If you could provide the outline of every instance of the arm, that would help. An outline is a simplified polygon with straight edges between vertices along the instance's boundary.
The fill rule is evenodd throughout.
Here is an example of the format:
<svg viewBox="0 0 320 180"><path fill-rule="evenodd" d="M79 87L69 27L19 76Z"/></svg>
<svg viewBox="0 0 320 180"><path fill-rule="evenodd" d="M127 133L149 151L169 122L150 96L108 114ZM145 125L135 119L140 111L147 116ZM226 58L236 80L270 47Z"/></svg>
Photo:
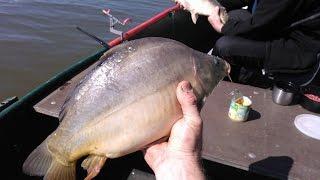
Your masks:
<svg viewBox="0 0 320 180"><path fill-rule="evenodd" d="M251 0L218 0L218 1L221 5L227 9L227 11L233 10L235 9L239 9L245 6L249 5Z"/></svg>
<svg viewBox="0 0 320 180"><path fill-rule="evenodd" d="M298 7L299 0L260 0L255 13L252 16L252 17L244 21L237 20L230 18L229 19L226 24L221 27L220 32L225 35L248 35L253 34L262 36L264 35L269 36L278 32L289 25L294 16L297 11L296 7ZM213 26L217 26L211 21L209 16L208 20Z"/></svg>
<svg viewBox="0 0 320 180"><path fill-rule="evenodd" d="M163 166L159 168L155 171L156 179L159 180L179 180L177 179L186 180L204 180L205 178L198 161L196 162L192 162L185 159L183 161L179 161L175 160L170 163L165 167Z"/></svg>
<svg viewBox="0 0 320 180"><path fill-rule="evenodd" d="M257 7L256 11L251 18L245 21L238 21L231 19L223 26L221 32L226 35L244 35L253 33L257 33L261 35L273 33L277 32L290 24L288 20L292 18L294 12L294 8L297 2L296 0L261 0Z"/></svg>

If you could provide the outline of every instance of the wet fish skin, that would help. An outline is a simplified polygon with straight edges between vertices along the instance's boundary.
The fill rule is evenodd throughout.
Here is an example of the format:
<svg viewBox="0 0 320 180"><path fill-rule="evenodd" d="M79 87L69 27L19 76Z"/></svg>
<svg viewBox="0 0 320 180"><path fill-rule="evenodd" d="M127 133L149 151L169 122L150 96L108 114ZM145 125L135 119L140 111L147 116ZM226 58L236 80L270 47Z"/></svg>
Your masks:
<svg viewBox="0 0 320 180"><path fill-rule="evenodd" d="M144 38L127 42L111 49L100 58L101 64L88 74L76 88L63 107L60 117L61 122L58 128L36 149L30 154L24 164L23 169L27 174L43 176L47 179L53 179L57 174L67 179L74 179L76 161L83 156L90 155L81 165L88 170L90 179L97 174L92 173L92 168L101 168L106 158L116 158L134 152L151 143L169 134L173 124L182 117L181 109L175 95L177 84L184 79L190 82L199 101L210 94L213 89L226 74L230 68L224 60L193 50L179 42L163 38Z"/></svg>
<svg viewBox="0 0 320 180"><path fill-rule="evenodd" d="M198 15L210 16L212 14L213 10L216 6L219 6L220 7L220 11L219 15L222 22L222 23L226 23L228 19L228 15L226 9L222 6L221 6L219 2L215 0L174 0L174 2L181 4L184 8L184 9L188 10L191 14L192 20L194 24L196 24L198 17Z"/></svg>

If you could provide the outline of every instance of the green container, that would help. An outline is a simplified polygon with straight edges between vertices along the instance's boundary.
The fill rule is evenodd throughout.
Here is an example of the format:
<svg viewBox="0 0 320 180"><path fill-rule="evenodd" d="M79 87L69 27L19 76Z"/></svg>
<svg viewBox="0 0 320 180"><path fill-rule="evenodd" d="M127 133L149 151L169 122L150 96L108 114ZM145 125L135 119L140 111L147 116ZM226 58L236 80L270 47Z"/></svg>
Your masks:
<svg viewBox="0 0 320 180"><path fill-rule="evenodd" d="M244 96L236 99L233 98L231 101L229 109L228 116L229 116L231 120L239 122L247 121L248 117L251 107L252 102L251 101L248 97ZM241 98L242 98L242 100L238 100ZM238 103L240 101L243 103Z"/></svg>

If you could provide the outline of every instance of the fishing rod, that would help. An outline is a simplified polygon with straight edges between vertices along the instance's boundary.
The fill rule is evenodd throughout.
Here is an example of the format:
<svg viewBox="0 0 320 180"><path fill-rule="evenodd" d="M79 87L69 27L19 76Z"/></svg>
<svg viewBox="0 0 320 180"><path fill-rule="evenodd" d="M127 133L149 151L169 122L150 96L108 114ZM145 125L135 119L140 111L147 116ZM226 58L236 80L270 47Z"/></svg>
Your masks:
<svg viewBox="0 0 320 180"><path fill-rule="evenodd" d="M81 28L77 26L76 29L88 36L96 41L101 45L107 49L110 49L110 46L101 39L94 35L89 33Z"/></svg>

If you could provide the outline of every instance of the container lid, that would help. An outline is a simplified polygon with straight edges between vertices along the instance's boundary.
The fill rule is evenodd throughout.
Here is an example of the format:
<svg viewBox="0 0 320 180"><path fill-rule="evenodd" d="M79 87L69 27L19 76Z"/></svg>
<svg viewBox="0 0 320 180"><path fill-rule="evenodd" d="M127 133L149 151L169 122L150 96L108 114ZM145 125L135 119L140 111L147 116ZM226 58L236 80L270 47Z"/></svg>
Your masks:
<svg viewBox="0 0 320 180"><path fill-rule="evenodd" d="M320 140L320 117L310 114L303 114L296 116L294 123L297 129L299 130L304 134L313 138Z"/></svg>

